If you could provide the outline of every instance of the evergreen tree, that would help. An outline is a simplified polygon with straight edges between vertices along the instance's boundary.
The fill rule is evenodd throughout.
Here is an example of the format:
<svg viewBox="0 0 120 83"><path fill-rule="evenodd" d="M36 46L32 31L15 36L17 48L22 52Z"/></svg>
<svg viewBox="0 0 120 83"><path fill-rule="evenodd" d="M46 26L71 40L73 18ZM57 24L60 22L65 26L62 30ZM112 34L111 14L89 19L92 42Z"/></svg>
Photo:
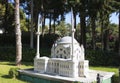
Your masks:
<svg viewBox="0 0 120 83"><path fill-rule="evenodd" d="M15 27L16 41L16 64L17 66L21 65L22 55L22 48L21 35L20 23L20 19L19 6L19 0L15 0Z"/></svg>

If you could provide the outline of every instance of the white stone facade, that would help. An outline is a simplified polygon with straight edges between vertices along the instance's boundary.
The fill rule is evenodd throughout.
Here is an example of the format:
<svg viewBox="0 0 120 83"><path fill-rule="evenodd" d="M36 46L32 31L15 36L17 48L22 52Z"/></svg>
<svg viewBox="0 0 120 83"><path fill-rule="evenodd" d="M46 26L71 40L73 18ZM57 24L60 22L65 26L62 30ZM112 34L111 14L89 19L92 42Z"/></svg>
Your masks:
<svg viewBox="0 0 120 83"><path fill-rule="evenodd" d="M51 58L45 57L35 58L34 61L34 70L41 73L45 73L58 75L62 76L71 77L86 77L90 76L88 75L89 67L89 62L88 60L84 60L84 47L81 45L80 47L78 43L74 38L73 43L73 47L74 45L73 51L73 55L72 52L72 42L71 44L72 37L67 36L65 37L64 37L60 39L58 39L52 47L51 52Z"/></svg>

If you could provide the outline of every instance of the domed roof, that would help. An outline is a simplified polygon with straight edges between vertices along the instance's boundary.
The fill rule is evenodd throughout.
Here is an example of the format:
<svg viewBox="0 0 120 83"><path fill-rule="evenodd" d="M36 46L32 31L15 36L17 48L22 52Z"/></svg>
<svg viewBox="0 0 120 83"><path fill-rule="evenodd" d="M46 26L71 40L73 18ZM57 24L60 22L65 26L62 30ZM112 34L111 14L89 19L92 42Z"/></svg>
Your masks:
<svg viewBox="0 0 120 83"><path fill-rule="evenodd" d="M58 39L56 43L58 44L61 43L59 44L65 43L69 43L67 44L72 43L72 37L68 36L65 36L65 37ZM77 39L73 39L74 44L75 43L79 43L75 40Z"/></svg>

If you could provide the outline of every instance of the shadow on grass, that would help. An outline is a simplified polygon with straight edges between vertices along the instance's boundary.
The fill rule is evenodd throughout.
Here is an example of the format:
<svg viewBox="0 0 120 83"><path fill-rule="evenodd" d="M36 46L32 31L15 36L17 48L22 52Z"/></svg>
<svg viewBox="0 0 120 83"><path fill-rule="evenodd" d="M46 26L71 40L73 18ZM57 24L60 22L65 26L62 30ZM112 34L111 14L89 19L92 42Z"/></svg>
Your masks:
<svg viewBox="0 0 120 83"><path fill-rule="evenodd" d="M4 61L0 61L0 65L4 65L15 66L15 63L13 62Z"/></svg>
<svg viewBox="0 0 120 83"><path fill-rule="evenodd" d="M16 66L15 63L8 63L5 65Z"/></svg>
<svg viewBox="0 0 120 83"><path fill-rule="evenodd" d="M29 66L33 66L33 63L31 62L22 62L21 65ZM16 64L14 63L8 63L5 65L16 66Z"/></svg>
<svg viewBox="0 0 120 83"><path fill-rule="evenodd" d="M31 62L22 62L21 65L29 66L33 66L33 63ZM14 63L8 63L5 65L16 66L16 64Z"/></svg>
<svg viewBox="0 0 120 83"><path fill-rule="evenodd" d="M29 66L33 66L33 62L22 62L22 65Z"/></svg>
<svg viewBox="0 0 120 83"><path fill-rule="evenodd" d="M4 75L0 77L7 79L11 79L12 78L8 75Z"/></svg>
<svg viewBox="0 0 120 83"><path fill-rule="evenodd" d="M10 62L4 61L0 61L0 65L5 65L12 66L16 66L15 62ZM33 66L33 62L35 61L31 62L24 62L24 61L20 64L22 65L29 66Z"/></svg>

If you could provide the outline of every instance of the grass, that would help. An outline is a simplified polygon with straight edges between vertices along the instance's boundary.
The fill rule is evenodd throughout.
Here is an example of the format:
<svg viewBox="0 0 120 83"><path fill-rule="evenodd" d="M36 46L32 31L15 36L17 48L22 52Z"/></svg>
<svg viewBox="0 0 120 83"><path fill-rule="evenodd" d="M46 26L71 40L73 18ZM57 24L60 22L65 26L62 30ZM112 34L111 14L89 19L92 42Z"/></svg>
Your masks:
<svg viewBox="0 0 120 83"><path fill-rule="evenodd" d="M0 83L27 83L29 82L22 81L18 79L11 79L8 74L9 69L12 68L16 68L15 64L12 62L0 62ZM23 69L28 68L32 68L33 67L31 63L22 63L24 64L19 67L19 68Z"/></svg>
<svg viewBox="0 0 120 83"><path fill-rule="evenodd" d="M115 74L112 78L112 83L119 83L119 77L118 79L119 75L118 68L116 67L90 67L90 69L97 70L110 72L114 72Z"/></svg>
<svg viewBox="0 0 120 83"><path fill-rule="evenodd" d="M0 62L0 83L30 83L28 82L22 81L18 79L11 79L8 74L9 69L12 68L16 68L15 64L13 63L15 62ZM112 67L90 67L90 69L97 70L106 71L111 72L115 72L115 76L114 74L112 83L118 83L118 68ZM33 67L33 63L24 63L18 68L24 69L28 68L32 68Z"/></svg>
<svg viewBox="0 0 120 83"><path fill-rule="evenodd" d="M116 76L117 75L118 77L118 68L114 67L90 67L90 69L97 70L110 72L114 72Z"/></svg>

